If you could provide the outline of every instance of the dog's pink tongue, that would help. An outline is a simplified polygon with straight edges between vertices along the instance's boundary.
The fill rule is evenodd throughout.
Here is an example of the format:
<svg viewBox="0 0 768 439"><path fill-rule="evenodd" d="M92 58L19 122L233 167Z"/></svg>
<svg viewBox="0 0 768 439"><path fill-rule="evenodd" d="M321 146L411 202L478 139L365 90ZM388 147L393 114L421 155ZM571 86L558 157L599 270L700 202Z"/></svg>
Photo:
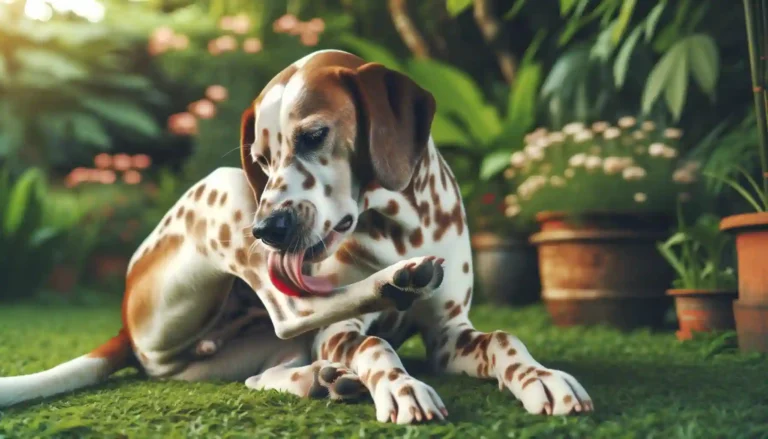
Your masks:
<svg viewBox="0 0 768 439"><path fill-rule="evenodd" d="M297 297L303 295L301 293L313 295L326 295L332 291L334 286L329 277L323 276L310 276L302 274L302 269L304 258L304 253L294 254L286 254L282 255L275 252L271 252L268 257L268 272L273 284L276 286L278 290L287 295Z"/></svg>

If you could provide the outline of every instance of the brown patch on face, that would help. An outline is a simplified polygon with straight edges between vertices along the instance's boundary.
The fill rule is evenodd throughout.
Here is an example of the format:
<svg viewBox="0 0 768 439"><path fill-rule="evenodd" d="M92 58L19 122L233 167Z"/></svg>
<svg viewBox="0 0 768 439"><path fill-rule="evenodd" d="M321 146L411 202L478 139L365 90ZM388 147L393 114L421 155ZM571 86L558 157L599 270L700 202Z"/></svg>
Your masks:
<svg viewBox="0 0 768 439"><path fill-rule="evenodd" d="M199 201L200 199L201 198L206 186L205 184L201 184L196 190L194 194L194 199L195 201Z"/></svg>
<svg viewBox="0 0 768 439"><path fill-rule="evenodd" d="M422 230L419 228L410 234L409 239L410 244L415 248L420 248L423 243L424 242Z"/></svg>
<svg viewBox="0 0 768 439"><path fill-rule="evenodd" d="M217 242L213 239L211 239L209 243L209 244L214 251L218 249L218 246Z"/></svg>
<svg viewBox="0 0 768 439"><path fill-rule="evenodd" d="M242 213L240 210L236 210L234 214L234 219L235 223L240 223L242 220Z"/></svg>
<svg viewBox="0 0 768 439"><path fill-rule="evenodd" d="M399 205L395 200L389 200L386 207L384 208L383 213L388 216L394 216L398 214L399 210L400 210Z"/></svg>
<svg viewBox="0 0 768 439"><path fill-rule="evenodd" d="M363 343L358 347L358 352L362 354L364 351L368 349L379 345L382 344L382 340L376 337L367 337Z"/></svg>
<svg viewBox="0 0 768 439"><path fill-rule="evenodd" d="M226 224L221 224L219 231L218 237L221 244L223 248L229 248L232 237L230 227Z"/></svg>
<svg viewBox="0 0 768 439"><path fill-rule="evenodd" d="M208 198L207 199L207 204L212 207L215 203L218 196L218 191L214 188L209 194Z"/></svg>
<svg viewBox="0 0 768 439"><path fill-rule="evenodd" d="M521 363L513 363L513 364L507 367L504 373L504 377L506 381L510 382L513 380L516 370L521 367Z"/></svg>
<svg viewBox="0 0 768 439"><path fill-rule="evenodd" d="M462 271L465 273L468 273L469 271L469 263L467 262L465 262L462 267Z"/></svg>
<svg viewBox="0 0 768 439"><path fill-rule="evenodd" d="M325 185L324 188L324 193L326 197L330 197L332 193L332 186L330 185Z"/></svg>
<svg viewBox="0 0 768 439"><path fill-rule="evenodd" d="M180 206L176 213L176 218L181 218L184 214L185 210L184 206Z"/></svg>
<svg viewBox="0 0 768 439"><path fill-rule="evenodd" d="M451 308L455 305L455 302L453 300L449 300L445 303L444 308L447 310Z"/></svg>
<svg viewBox="0 0 768 439"><path fill-rule="evenodd" d="M468 288L466 293L465 298L463 303L465 307L469 306L470 301L471 303L472 295L472 287L471 287L469 288Z"/></svg>
<svg viewBox="0 0 768 439"><path fill-rule="evenodd" d="M302 184L302 188L306 190L312 189L316 185L316 180L314 176L308 171L301 161L296 160L294 164L298 172L301 173L304 178L304 180Z"/></svg>
<svg viewBox="0 0 768 439"><path fill-rule="evenodd" d="M247 262L247 257L246 253L244 249L241 248L236 250L235 254L236 260L240 265L245 266Z"/></svg>
<svg viewBox="0 0 768 439"><path fill-rule="evenodd" d="M224 206L227 200L228 196L228 194L227 193L223 193L221 198L220 201L220 206Z"/></svg>

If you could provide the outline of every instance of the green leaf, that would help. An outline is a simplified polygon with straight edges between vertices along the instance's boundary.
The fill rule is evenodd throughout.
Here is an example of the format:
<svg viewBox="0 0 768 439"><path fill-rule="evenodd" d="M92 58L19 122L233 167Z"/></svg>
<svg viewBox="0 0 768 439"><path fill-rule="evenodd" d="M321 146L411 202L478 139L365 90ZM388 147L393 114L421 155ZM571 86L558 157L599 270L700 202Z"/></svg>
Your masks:
<svg viewBox="0 0 768 439"><path fill-rule="evenodd" d="M616 87L622 87L626 79L627 74L632 54L641 34L642 28L639 26L632 31L623 44L616 57L613 67L614 79Z"/></svg>
<svg viewBox="0 0 768 439"><path fill-rule="evenodd" d="M689 80L688 63L688 51L681 51L680 56L675 61L675 67L671 72L665 90L665 100L676 122L680 119L685 102Z"/></svg>
<svg viewBox="0 0 768 439"><path fill-rule="evenodd" d="M614 44L618 44L627 28L636 5L636 0L624 0L621 5L621 8L617 19L613 28L611 36Z"/></svg>
<svg viewBox="0 0 768 439"><path fill-rule="evenodd" d="M520 12L523 8L527 2L527 0L517 0L512 7L508 12L504 14L503 19L506 20L511 20L515 18Z"/></svg>
<svg viewBox="0 0 768 439"><path fill-rule="evenodd" d="M81 100L81 104L98 116L118 126L132 130L147 137L157 137L161 132L160 127L154 119L136 103L126 99L105 99L91 96L87 96Z"/></svg>
<svg viewBox="0 0 768 439"><path fill-rule="evenodd" d="M382 45L379 45L363 38L358 37L348 33L345 33L337 37L339 44L354 53L370 62L377 62L382 64L391 69L405 73L404 68L395 55Z"/></svg>
<svg viewBox="0 0 768 439"><path fill-rule="evenodd" d="M10 236L15 235L25 221L29 227L35 225L30 223L30 216L38 206L41 189L44 177L42 171L36 168L31 168L22 174L12 187L6 208L8 209L3 213L3 231L5 235Z"/></svg>
<svg viewBox="0 0 768 439"><path fill-rule="evenodd" d="M687 52L685 44L677 43L662 57L652 70L647 80L642 99L642 111L647 114L651 109L656 101L668 85L670 79L679 68L682 61L686 56Z"/></svg>
<svg viewBox="0 0 768 439"><path fill-rule="evenodd" d="M26 70L38 73L43 73L63 81L83 80L89 76L87 68L66 55L48 50L44 49L27 47L27 48L17 50L15 54L15 61L20 64L19 68L27 74Z"/></svg>
<svg viewBox="0 0 768 439"><path fill-rule="evenodd" d="M662 1L654 7L648 15L645 22L645 41L649 43L654 34L657 25L666 5L666 1Z"/></svg>
<svg viewBox="0 0 768 439"><path fill-rule="evenodd" d="M472 0L446 0L446 6L447 10L452 17L456 17L463 12L472 5Z"/></svg>
<svg viewBox="0 0 768 439"><path fill-rule="evenodd" d="M560 0L560 17L564 17L569 14L571 10L575 7L578 1L579 0Z"/></svg>
<svg viewBox="0 0 768 439"><path fill-rule="evenodd" d="M702 34L697 34L686 38L688 53L688 57L690 60L690 68L694 78L704 92L714 101L719 71L719 57L717 45L711 36Z"/></svg>
<svg viewBox="0 0 768 439"><path fill-rule="evenodd" d="M501 136L507 141L516 141L517 137L521 142L525 133L529 131L535 123L537 98L542 77L542 68L540 64L534 63L521 65L519 69L508 100L507 111Z"/></svg>
<svg viewBox="0 0 768 439"><path fill-rule="evenodd" d="M111 139L101 123L94 117L88 114L76 113L71 115L71 122L74 136L76 140L103 148L107 148L111 146Z"/></svg>
<svg viewBox="0 0 768 439"><path fill-rule="evenodd" d="M510 150L498 150L485 156L481 164L479 179L486 181L497 175L509 166L510 154L511 154Z"/></svg>
<svg viewBox="0 0 768 439"><path fill-rule="evenodd" d="M436 113L433 119L431 130L431 132L434 142L439 146L453 146L465 148L471 148L473 144L467 133L446 117L440 113Z"/></svg>

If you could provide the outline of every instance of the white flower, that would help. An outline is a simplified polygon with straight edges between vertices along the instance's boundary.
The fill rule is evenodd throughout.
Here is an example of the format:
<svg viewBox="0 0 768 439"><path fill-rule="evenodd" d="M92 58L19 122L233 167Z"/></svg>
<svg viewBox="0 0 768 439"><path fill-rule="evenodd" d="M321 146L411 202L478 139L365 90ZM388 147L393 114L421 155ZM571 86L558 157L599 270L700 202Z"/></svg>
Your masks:
<svg viewBox="0 0 768 439"><path fill-rule="evenodd" d="M551 176L549 181L551 186L556 187L562 187L566 185L566 181L563 177L557 176Z"/></svg>
<svg viewBox="0 0 768 439"><path fill-rule="evenodd" d="M633 131L632 137L636 140L643 140L646 138L646 134L642 131L635 131L634 133Z"/></svg>
<svg viewBox="0 0 768 439"><path fill-rule="evenodd" d="M564 133L562 132L556 132L558 131L550 133L547 137L547 140L551 143L560 143L564 141L566 137Z"/></svg>
<svg viewBox="0 0 768 439"><path fill-rule="evenodd" d="M525 152L530 159L534 161L540 161L544 159L544 149L537 147L532 146L528 146L525 148Z"/></svg>
<svg viewBox="0 0 768 439"><path fill-rule="evenodd" d="M645 193L639 192L634 194L634 198L635 202L640 203L644 203L646 200L647 202L647 196Z"/></svg>
<svg viewBox="0 0 768 439"><path fill-rule="evenodd" d="M626 162L623 157L607 157L603 162L603 168L605 173L609 175L613 175L621 172L627 167Z"/></svg>
<svg viewBox="0 0 768 439"><path fill-rule="evenodd" d="M521 168L525 166L527 163L527 157L525 153L520 151L516 151L518 152L515 152L511 155L510 160L511 165L517 168Z"/></svg>
<svg viewBox="0 0 768 439"><path fill-rule="evenodd" d="M599 121L592 124L591 128L594 133L600 133L606 130L609 126L610 125L606 122L602 121Z"/></svg>
<svg viewBox="0 0 768 439"><path fill-rule="evenodd" d="M505 203L509 205L519 204L518 203L518 196L514 194L510 194L506 196L505 197Z"/></svg>
<svg viewBox="0 0 768 439"><path fill-rule="evenodd" d="M540 127L525 136L525 143L530 143L534 142L534 141L546 136L547 132L546 128Z"/></svg>
<svg viewBox="0 0 768 439"><path fill-rule="evenodd" d="M585 160L585 161L584 165L587 170L594 170L598 169L602 167L602 160L599 156L591 155L593 156L588 156Z"/></svg>
<svg viewBox="0 0 768 439"><path fill-rule="evenodd" d="M623 170L622 175L624 179L629 181L634 180L640 180L646 176L646 170L638 166L632 166Z"/></svg>
<svg viewBox="0 0 768 439"><path fill-rule="evenodd" d="M664 137L670 139L679 139L681 138L683 133L682 130L675 128L668 128L664 130Z"/></svg>
<svg viewBox="0 0 768 439"><path fill-rule="evenodd" d="M685 184L689 184L695 182L696 178L693 173L686 169L677 169L673 174L673 179L676 183Z"/></svg>
<svg viewBox="0 0 768 439"><path fill-rule="evenodd" d="M665 151L668 147L662 143L656 142L649 145L648 150L648 154L653 157L659 157L663 156Z"/></svg>
<svg viewBox="0 0 768 439"><path fill-rule="evenodd" d="M576 168L584 165L587 157L586 154L582 153L578 153L569 158L569 166Z"/></svg>
<svg viewBox="0 0 768 439"><path fill-rule="evenodd" d="M507 217L514 217L516 216L520 213L521 209L519 205L513 205L509 206L505 209L505 213Z"/></svg>
<svg viewBox="0 0 768 439"><path fill-rule="evenodd" d="M585 130L585 125L583 123L579 122L572 122L567 124L562 128L562 132L568 135L574 135L584 130Z"/></svg>
<svg viewBox="0 0 768 439"><path fill-rule="evenodd" d="M593 138L593 134L591 131L585 130L583 131L577 132L574 136L574 141L578 143L583 143Z"/></svg>
<svg viewBox="0 0 768 439"><path fill-rule="evenodd" d="M530 145L529 146L537 147L541 149L545 149L549 147L550 146L552 142L549 138L550 137L543 137L536 140Z"/></svg>
<svg viewBox="0 0 768 439"><path fill-rule="evenodd" d="M617 123L619 127L624 128L628 128L634 126L636 123L636 119L633 117L629 116L625 116L620 118Z"/></svg>
<svg viewBox="0 0 768 439"><path fill-rule="evenodd" d="M655 128L655 123L651 121L644 121L641 125L642 129L645 131L653 131Z"/></svg>
<svg viewBox="0 0 768 439"><path fill-rule="evenodd" d="M564 171L565 178L573 178L575 175L575 170L571 168L569 168Z"/></svg>
<svg viewBox="0 0 768 439"><path fill-rule="evenodd" d="M603 135L605 139L610 140L617 138L620 136L621 132L618 128L614 127L608 127L603 134Z"/></svg>
<svg viewBox="0 0 768 439"><path fill-rule="evenodd" d="M663 151L662 156L663 158L670 159L677 157L678 153L676 149L672 148L667 148Z"/></svg>
<svg viewBox="0 0 768 439"><path fill-rule="evenodd" d="M505 168L504 174L503 174L506 179L510 179L514 178L516 174L513 168L507 168L506 170Z"/></svg>
<svg viewBox="0 0 768 439"><path fill-rule="evenodd" d="M683 168L692 172L695 172L699 170L701 165L698 161L690 161L685 164Z"/></svg>

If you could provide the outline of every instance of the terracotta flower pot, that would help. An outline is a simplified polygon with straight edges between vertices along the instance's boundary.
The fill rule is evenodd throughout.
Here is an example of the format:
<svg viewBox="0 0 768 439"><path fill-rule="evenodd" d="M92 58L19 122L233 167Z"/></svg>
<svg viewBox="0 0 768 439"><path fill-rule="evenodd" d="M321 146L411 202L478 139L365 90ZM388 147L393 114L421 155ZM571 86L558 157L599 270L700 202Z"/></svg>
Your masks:
<svg viewBox="0 0 768 439"><path fill-rule="evenodd" d="M664 216L598 212L580 215L576 217L560 212L542 212L536 216L542 230L530 238L538 246L543 298L554 323L559 326L603 324L626 330L642 327L661 327L671 299L664 294L672 281L673 271L657 251L656 243L667 236L669 218Z"/></svg>
<svg viewBox="0 0 768 439"><path fill-rule="evenodd" d="M687 340L692 338L692 332L706 332L732 330L735 326L734 320L733 303L737 296L736 291L717 290L683 289L669 289L666 294L675 298L676 312L680 328L676 333L678 340Z"/></svg>
<svg viewBox="0 0 768 439"><path fill-rule="evenodd" d="M482 232L472 235L471 240L473 253L475 281L477 293L493 304L512 305L520 305L532 303L538 300L541 287L539 277L536 249L525 240L502 236L491 233Z"/></svg>
<svg viewBox="0 0 768 439"><path fill-rule="evenodd" d="M734 305L734 309L739 345L742 351L751 351L768 352L768 261L766 257L768 246L768 212L755 213L736 215L723 218L720 225L721 230L730 232L735 234L738 265L739 299Z"/></svg>

